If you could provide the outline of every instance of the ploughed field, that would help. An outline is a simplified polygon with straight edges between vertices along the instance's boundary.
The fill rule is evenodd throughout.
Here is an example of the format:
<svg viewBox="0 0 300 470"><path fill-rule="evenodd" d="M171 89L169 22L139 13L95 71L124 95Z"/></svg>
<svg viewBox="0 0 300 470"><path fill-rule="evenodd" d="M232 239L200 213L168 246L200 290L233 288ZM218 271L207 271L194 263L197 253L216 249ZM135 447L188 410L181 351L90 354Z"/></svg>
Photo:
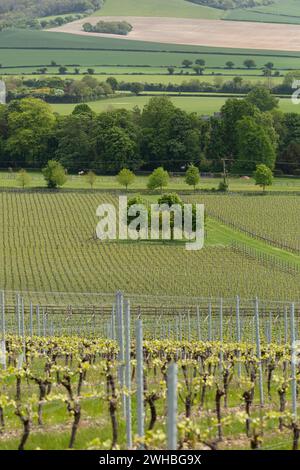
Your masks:
<svg viewBox="0 0 300 470"><path fill-rule="evenodd" d="M234 48L238 47L246 49L288 51L300 51L300 29L298 25L289 24L257 23L233 21L235 22L205 19L166 18L130 16L107 16L100 19L104 21L125 21L131 24L134 29L126 36L121 36L125 40L129 40L198 46L202 46ZM49 32L58 33L67 33L85 36L108 37L114 38L119 36L114 34L92 33L83 32L83 24L88 22L94 25L100 20L95 17L88 17L59 27L50 29Z"/></svg>

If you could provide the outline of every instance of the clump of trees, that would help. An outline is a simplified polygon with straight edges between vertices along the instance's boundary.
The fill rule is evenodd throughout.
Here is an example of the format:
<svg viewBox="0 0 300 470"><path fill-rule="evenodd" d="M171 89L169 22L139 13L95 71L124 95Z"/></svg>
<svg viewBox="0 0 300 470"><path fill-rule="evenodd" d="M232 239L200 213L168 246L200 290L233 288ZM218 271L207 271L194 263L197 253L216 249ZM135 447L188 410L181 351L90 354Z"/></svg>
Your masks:
<svg viewBox="0 0 300 470"><path fill-rule="evenodd" d="M90 24L92 23L87 23L83 24L83 31L87 32L100 33L111 34L122 35L126 35L130 32L131 32L133 28L131 24L125 21L116 21L110 22L104 21L100 21L95 25Z"/></svg>
<svg viewBox="0 0 300 470"><path fill-rule="evenodd" d="M65 79L58 77L29 78L21 79L9 78L7 81L7 88L8 92L7 97L8 101L30 97L40 98L49 103L78 103L84 101L92 101L106 97L114 93L108 81L100 82L93 76L92 69L89 74L84 76L81 80ZM64 76L69 70L64 66L59 66L59 73Z"/></svg>

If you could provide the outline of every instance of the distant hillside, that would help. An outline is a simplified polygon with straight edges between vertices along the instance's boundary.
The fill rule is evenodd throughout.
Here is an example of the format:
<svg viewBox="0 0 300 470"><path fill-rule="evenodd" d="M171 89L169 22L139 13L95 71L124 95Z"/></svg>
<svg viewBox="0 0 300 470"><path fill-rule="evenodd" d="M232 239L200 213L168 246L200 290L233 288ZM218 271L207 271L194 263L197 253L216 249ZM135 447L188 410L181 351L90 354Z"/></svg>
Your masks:
<svg viewBox="0 0 300 470"><path fill-rule="evenodd" d="M71 13L88 14L92 13L103 5L103 0L1 0L0 5L0 30L9 28L10 27L33 28L37 29L41 27L41 25L37 18L62 15Z"/></svg>
<svg viewBox="0 0 300 470"><path fill-rule="evenodd" d="M186 0L193 3L214 8L226 10L230 10L238 8L243 8L241 9L249 8L264 7L273 4L277 0Z"/></svg>
<svg viewBox="0 0 300 470"><path fill-rule="evenodd" d="M228 20L243 21L265 22L274 23L281 23L300 24L300 0L275 0L273 4L266 6L255 7L250 9L239 9L231 10L222 18Z"/></svg>
<svg viewBox="0 0 300 470"><path fill-rule="evenodd" d="M210 19L217 19L222 17L223 13L221 10L201 5L197 5L185 0L105 0L103 7L96 12L95 15L100 16L132 16L165 17L187 18Z"/></svg>

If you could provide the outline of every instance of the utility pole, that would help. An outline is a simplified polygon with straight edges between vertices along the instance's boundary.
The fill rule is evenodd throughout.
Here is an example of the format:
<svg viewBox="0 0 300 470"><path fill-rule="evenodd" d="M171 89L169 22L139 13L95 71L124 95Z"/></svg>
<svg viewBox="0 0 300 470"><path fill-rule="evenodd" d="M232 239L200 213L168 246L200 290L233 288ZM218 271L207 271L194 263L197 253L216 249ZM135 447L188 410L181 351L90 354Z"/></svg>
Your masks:
<svg viewBox="0 0 300 470"><path fill-rule="evenodd" d="M224 185L229 186L228 181L228 175L227 166L227 162L232 162L235 160L232 158L222 158L221 160L223 164L223 179Z"/></svg>

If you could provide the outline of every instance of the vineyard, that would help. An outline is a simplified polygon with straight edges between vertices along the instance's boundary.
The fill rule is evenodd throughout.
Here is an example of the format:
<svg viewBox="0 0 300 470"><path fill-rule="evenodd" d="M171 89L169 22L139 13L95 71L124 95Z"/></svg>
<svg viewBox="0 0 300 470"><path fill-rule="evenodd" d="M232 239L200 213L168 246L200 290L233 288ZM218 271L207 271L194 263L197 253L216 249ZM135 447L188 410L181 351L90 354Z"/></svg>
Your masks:
<svg viewBox="0 0 300 470"><path fill-rule="evenodd" d="M82 327L75 333L74 315L70 312L61 313L54 332L51 317L46 312L25 303L22 297L17 297L13 312L7 308L5 296L2 292L0 306L2 347L0 381L0 449L7 449L176 449L298 449L299 439L297 384L300 371L297 362L296 340L300 323L300 305L286 302L266 304L255 300L202 299L197 305L182 304L172 311L162 306L156 313L117 293L116 298L105 304L105 314L91 315L91 329L86 322L87 318L79 317ZM70 331L65 327L68 320L71 325ZM100 321L93 323L96 316L100 316Z"/></svg>
<svg viewBox="0 0 300 470"><path fill-rule="evenodd" d="M1 246L0 257L0 284L7 291L35 292L31 299L46 304L72 304L76 295L87 292L101 292L110 293L119 289L128 293L182 296L204 297L217 296L233 297L237 294L249 299L256 295L263 299L282 300L299 300L299 273L292 274L281 268L265 263L234 249L223 237L221 226L217 236L215 232L216 228L209 225L205 249L192 253L186 251L181 243L115 241L103 243L94 237L97 223L96 210L100 203L118 202L114 193L90 193L0 192L0 217L3 222L0 228ZM277 229L287 231L288 225L297 224L297 205L286 223ZM244 199L219 197L218 204L229 201L233 204ZM275 223L265 215L265 219L258 217L263 225L268 219L272 230ZM209 209L214 198L202 196ZM260 199L254 198L249 201L249 209L252 201L259 209ZM86 302L83 294L76 302L80 305ZM287 200L282 210L287 211L288 205ZM60 292L70 293L62 296Z"/></svg>
<svg viewBox="0 0 300 470"><path fill-rule="evenodd" d="M233 196L231 195L227 197L209 196L201 196L201 202L205 204L208 213L223 222L256 238L258 238L279 248L291 251L300 254L299 220L300 218L300 201L298 196L287 196L283 195L279 198L268 196L259 197L249 196Z"/></svg>

